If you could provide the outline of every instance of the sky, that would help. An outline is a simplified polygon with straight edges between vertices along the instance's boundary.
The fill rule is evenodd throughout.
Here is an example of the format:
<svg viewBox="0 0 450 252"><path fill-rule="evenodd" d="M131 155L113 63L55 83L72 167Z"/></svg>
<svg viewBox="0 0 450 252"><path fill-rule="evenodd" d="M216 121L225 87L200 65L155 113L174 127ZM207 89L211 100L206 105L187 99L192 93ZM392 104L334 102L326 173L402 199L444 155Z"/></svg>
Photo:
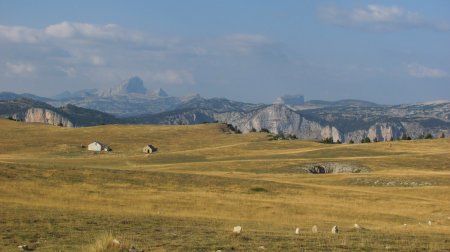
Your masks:
<svg viewBox="0 0 450 252"><path fill-rule="evenodd" d="M375 1L221 0L150 0L116 1L2 0L0 4L0 91L25 92L49 97L62 92L96 88L100 90L114 86L133 76L140 76L148 89L162 88L172 95L178 96L198 93L205 97L223 97L239 101L269 103L284 94L304 94L306 100L320 99L325 100L360 99L385 104L411 103L450 98L450 0L421 1L412 0L396 1Z"/></svg>

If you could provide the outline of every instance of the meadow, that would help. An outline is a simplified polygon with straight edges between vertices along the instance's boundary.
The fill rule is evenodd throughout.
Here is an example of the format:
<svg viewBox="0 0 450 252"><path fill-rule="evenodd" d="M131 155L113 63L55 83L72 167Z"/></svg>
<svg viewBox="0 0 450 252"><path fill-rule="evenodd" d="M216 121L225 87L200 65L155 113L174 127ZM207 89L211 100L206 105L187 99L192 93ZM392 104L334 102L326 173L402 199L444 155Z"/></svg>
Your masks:
<svg viewBox="0 0 450 252"><path fill-rule="evenodd" d="M450 251L450 139L441 139L352 144L329 145L305 140L271 140L266 133L233 134L223 124L208 124L185 126L129 125L110 125L81 128L65 128L40 124L29 124L0 119L0 251L16 251L18 245L38 243L37 251L84 251L100 237L106 233L146 251L424 251ZM302 169L307 164L328 163L349 163L368 168L368 173L311 174ZM82 147L95 140L108 144L114 151L107 153L93 153ZM159 149L153 154L141 153L145 144L152 144ZM233 226L241 225L244 231L239 235L232 234ZM339 234L331 234L331 229L335 224L340 228ZM310 232L313 225L318 225L318 233ZM363 229L352 228L355 223L359 224ZM298 226L301 234L293 233Z"/></svg>

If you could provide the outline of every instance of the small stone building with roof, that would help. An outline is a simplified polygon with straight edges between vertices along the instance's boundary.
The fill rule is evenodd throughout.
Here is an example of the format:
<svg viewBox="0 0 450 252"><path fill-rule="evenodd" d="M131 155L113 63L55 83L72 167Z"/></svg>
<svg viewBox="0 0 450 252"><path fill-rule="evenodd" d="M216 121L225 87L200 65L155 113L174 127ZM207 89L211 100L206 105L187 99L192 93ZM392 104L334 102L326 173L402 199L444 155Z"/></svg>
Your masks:
<svg viewBox="0 0 450 252"><path fill-rule="evenodd" d="M105 144L102 143L97 141L95 141L88 145L88 150L91 151L95 151L97 152L104 151L106 152L111 151L111 148Z"/></svg>
<svg viewBox="0 0 450 252"><path fill-rule="evenodd" d="M143 152L146 153L152 153L157 151L157 148L150 144L146 145L143 149Z"/></svg>

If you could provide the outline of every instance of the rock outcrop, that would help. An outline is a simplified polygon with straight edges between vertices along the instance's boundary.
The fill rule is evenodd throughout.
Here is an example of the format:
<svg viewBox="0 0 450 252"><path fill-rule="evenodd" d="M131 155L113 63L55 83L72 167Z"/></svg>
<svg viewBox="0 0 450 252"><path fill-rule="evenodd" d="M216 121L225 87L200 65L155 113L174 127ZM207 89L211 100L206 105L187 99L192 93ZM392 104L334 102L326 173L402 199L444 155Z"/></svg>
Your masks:
<svg viewBox="0 0 450 252"><path fill-rule="evenodd" d="M334 135L336 140L340 139L338 131L334 128L326 125L324 126L317 122L308 120L295 111L284 105L278 104L274 104L260 109L248 112L238 112L218 113L213 115L215 119L221 122L232 124L244 133L251 132L254 128L257 132L265 129L274 134L290 135L295 135L301 139L321 139L326 137L330 137Z"/></svg>
<svg viewBox="0 0 450 252"><path fill-rule="evenodd" d="M74 124L67 118L54 111L48 109L40 108L29 108L24 114L22 118L17 118L21 116L16 114L16 118L26 122L33 122L42 123L61 126L66 127L74 127Z"/></svg>

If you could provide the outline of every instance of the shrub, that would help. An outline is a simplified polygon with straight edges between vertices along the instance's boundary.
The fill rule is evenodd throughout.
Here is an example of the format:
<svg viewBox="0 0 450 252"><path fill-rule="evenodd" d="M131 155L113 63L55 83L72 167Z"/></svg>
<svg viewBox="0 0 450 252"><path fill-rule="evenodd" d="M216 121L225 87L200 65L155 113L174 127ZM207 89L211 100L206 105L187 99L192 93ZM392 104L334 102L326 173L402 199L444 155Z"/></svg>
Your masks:
<svg viewBox="0 0 450 252"><path fill-rule="evenodd" d="M321 143L328 144L334 144L334 142L333 137L328 137L320 141Z"/></svg>
<svg viewBox="0 0 450 252"><path fill-rule="evenodd" d="M445 138L445 135L442 131L440 138Z"/></svg>
<svg viewBox="0 0 450 252"><path fill-rule="evenodd" d="M433 139L433 135L430 133L429 133L423 138L428 139Z"/></svg>
<svg viewBox="0 0 450 252"><path fill-rule="evenodd" d="M287 135L281 134L276 134L278 135L273 135L270 140L293 140L297 139L297 136L292 134Z"/></svg>
<svg viewBox="0 0 450 252"><path fill-rule="evenodd" d="M293 140L297 139L297 136L293 134L289 134L287 137L288 140Z"/></svg>
<svg viewBox="0 0 450 252"><path fill-rule="evenodd" d="M406 135L407 134L403 134L401 138L401 140L412 140L412 138L411 137Z"/></svg>
<svg viewBox="0 0 450 252"><path fill-rule="evenodd" d="M270 131L269 130L265 128L261 128L260 132L263 133L270 133Z"/></svg>
<svg viewBox="0 0 450 252"><path fill-rule="evenodd" d="M371 143L371 142L370 138L366 136L365 138L361 140L361 143Z"/></svg>
<svg viewBox="0 0 450 252"><path fill-rule="evenodd" d="M354 140L353 142L352 138L349 142L349 144L354 144Z"/></svg>
<svg viewBox="0 0 450 252"><path fill-rule="evenodd" d="M227 124L227 128L231 131L237 134L241 134L242 133L238 128L231 124Z"/></svg>
<svg viewBox="0 0 450 252"><path fill-rule="evenodd" d="M268 190L262 187L252 187L250 190L254 192L268 192Z"/></svg>

